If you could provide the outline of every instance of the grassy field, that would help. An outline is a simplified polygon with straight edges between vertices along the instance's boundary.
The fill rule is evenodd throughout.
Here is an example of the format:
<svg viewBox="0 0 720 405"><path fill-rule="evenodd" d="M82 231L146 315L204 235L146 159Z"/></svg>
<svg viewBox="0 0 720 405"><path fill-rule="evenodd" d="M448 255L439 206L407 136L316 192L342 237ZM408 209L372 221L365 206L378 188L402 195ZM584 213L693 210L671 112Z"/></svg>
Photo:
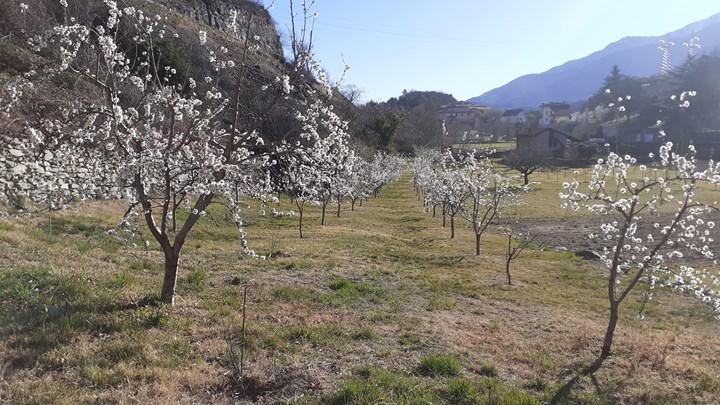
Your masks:
<svg viewBox="0 0 720 405"><path fill-rule="evenodd" d="M177 303L174 307L148 305L160 292L163 254L152 243L146 252L141 236L108 235L124 209L122 203L91 203L63 212L18 219L0 219L0 403L17 404L141 403L420 404L532 404L549 402L595 404L714 403L720 395L720 324L710 310L681 295L661 291L645 309L645 320L638 320L639 294L627 300L616 336L615 353L595 376L583 377L569 391L562 388L597 356L605 324L606 306L604 269L596 262L584 261L571 254L537 246L513 262L514 286L505 285L503 251L506 241L498 232L484 236L481 257L474 257L473 232L460 225L455 239L423 206L405 177L353 211L344 205L341 218L329 217L326 226L320 228L318 207L306 210L306 238L298 239L297 217L265 218L256 216L252 201L246 211L251 246L268 260L252 260L241 253L235 230L221 214L209 217L193 231L183 251ZM534 174L531 179L543 182L527 195L530 202L520 213L529 218L569 221L581 214L560 210L557 195L567 174L556 172ZM232 379L241 340L243 290L247 287L246 385L240 386ZM285 200L280 209L293 209Z"/></svg>

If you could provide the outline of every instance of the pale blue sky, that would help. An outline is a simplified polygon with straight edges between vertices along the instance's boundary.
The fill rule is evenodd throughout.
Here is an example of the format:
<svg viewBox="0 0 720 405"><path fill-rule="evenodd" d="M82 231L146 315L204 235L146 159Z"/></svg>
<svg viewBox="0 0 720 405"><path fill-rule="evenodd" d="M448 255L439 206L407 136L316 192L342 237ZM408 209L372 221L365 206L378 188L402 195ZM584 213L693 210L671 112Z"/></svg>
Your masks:
<svg viewBox="0 0 720 405"><path fill-rule="evenodd" d="M419 0L316 0L313 9L319 13L314 32L316 57L335 80L343 70L343 59L351 66L345 82L364 90L364 100L383 101L400 94L403 89L443 91L463 100L479 95L524 74L542 72L570 60L586 56L625 36L650 36L661 35L720 12L720 0L452 0L439 1ZM275 0L271 13L286 35L289 24L289 0ZM263 0L267 6L272 0Z"/></svg>

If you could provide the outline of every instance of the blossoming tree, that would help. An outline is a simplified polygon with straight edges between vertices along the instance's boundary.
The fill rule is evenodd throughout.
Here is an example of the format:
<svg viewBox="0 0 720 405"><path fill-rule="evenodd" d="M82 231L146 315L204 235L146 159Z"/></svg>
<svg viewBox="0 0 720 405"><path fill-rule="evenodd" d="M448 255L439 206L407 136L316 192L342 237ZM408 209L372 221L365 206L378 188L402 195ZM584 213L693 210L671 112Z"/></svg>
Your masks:
<svg viewBox="0 0 720 405"><path fill-rule="evenodd" d="M292 142L284 141L277 147L277 155L281 157L280 173L276 174L280 177L280 189L289 195L298 208L299 218L299 235L303 239L303 217L306 204L317 205L326 203L322 200L328 197L332 186L337 186L352 173L355 156L348 144L347 124L336 115L332 109L319 102L314 104L304 113L298 113L297 118L302 124L302 132L299 139Z"/></svg>
<svg viewBox="0 0 720 405"><path fill-rule="evenodd" d="M308 69L318 67L312 59L312 37L308 24L314 17L301 1L302 14L293 21L293 60L289 70L264 86L265 94L252 95L265 103L257 119L247 119L240 100L247 95L246 65L253 50L251 27L234 39L239 55L234 55L225 47L213 48L208 40L211 33L200 31L194 45L203 53L212 70L205 78L182 77L173 65L162 63L160 44L174 40L176 28L167 26L165 17L145 15L142 10L131 7L120 8L114 1L106 0L106 19L85 24L67 17L46 36L32 39L32 46L38 52L55 54L57 62L34 76L70 77L98 96L69 102L55 114L42 115L37 121L25 123L24 137L15 138L8 153L1 153L4 160L13 158L8 182L13 192L60 207L64 201L81 198L125 198L130 202L125 221L134 216L143 220L164 254L165 268L160 298L164 303L174 304L180 254L190 232L213 202L223 202L237 223L242 245L248 254L258 256L248 248L242 228L238 198L242 196L262 196L271 191L268 165L272 164L272 148L264 143L268 134L260 133L264 114L279 106L305 116L322 103L320 94L330 87L308 84ZM188 211L187 219L176 227L178 207ZM295 152L300 154L312 151L314 144L302 143ZM325 76L318 71L318 78L321 83ZM221 82L235 84L222 87Z"/></svg>
<svg viewBox="0 0 720 405"><path fill-rule="evenodd" d="M600 159L594 167L591 180L583 185L576 179L564 184L565 191L559 195L564 207L592 212L608 217L608 221L603 223L598 234L590 235L605 245L600 257L609 271L607 294L609 305L608 323L599 357L589 370L595 372L610 355L621 305L640 283L646 283L650 289L647 298L651 297L652 289L658 286L665 286L695 297L720 312L720 283L716 266L708 270L696 266L702 258L716 264L712 248L715 223L706 217L717 210L714 200L707 195L708 191L703 184L720 184L720 163L709 162L705 167L695 160L693 148L687 157L673 152L671 143L667 143L659 149L657 178L646 165L636 165L636 158L610 153L606 159Z"/></svg>
<svg viewBox="0 0 720 405"><path fill-rule="evenodd" d="M490 225L494 224L502 216L506 214L522 202L520 198L520 193L525 190L527 186L517 186L512 178L498 172L490 160L486 157L477 159L474 152L465 159L468 167L462 180L465 191L466 201L459 206L459 214L471 225L475 235L475 255L480 257L480 244L481 238Z"/></svg>

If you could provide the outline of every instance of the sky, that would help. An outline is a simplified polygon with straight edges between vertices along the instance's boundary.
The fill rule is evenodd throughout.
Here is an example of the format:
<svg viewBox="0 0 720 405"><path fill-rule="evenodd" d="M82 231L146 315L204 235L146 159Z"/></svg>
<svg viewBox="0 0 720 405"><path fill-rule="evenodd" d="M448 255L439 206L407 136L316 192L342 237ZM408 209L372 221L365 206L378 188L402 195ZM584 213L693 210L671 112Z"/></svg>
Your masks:
<svg viewBox="0 0 720 405"><path fill-rule="evenodd" d="M653 36L662 35L720 12L720 1L715 0L391 0L315 0L312 9L318 13L313 32L315 57L329 73L331 80L339 80L345 64L351 65L343 83L355 86L363 91L362 101L383 101L400 95L403 90L434 90L452 94L457 100L465 100L501 86L521 75L542 72L568 61L584 57L626 36ZM284 43L288 43L290 22L289 0L263 0L280 28Z"/></svg>

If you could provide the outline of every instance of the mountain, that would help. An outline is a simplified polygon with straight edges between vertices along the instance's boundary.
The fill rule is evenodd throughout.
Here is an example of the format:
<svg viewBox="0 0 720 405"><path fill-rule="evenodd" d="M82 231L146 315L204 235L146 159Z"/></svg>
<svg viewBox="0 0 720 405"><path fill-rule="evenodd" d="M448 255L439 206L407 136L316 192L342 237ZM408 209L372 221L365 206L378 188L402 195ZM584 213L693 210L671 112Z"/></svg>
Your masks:
<svg viewBox="0 0 720 405"><path fill-rule="evenodd" d="M603 78L607 76L614 65L618 65L624 75L646 77L659 73L661 57L659 47L661 39L667 38L676 44L670 49L670 61L676 66L683 62L687 55L687 47L683 45L694 35L700 38L700 54L715 55L720 53L720 12L706 19L688 25L667 35L651 37L626 37L609 45L603 49L580 59L570 61L542 73L530 74L519 77L504 85L467 100L471 103L503 108L535 108L543 102L558 101L572 102L588 99L601 85Z"/></svg>

